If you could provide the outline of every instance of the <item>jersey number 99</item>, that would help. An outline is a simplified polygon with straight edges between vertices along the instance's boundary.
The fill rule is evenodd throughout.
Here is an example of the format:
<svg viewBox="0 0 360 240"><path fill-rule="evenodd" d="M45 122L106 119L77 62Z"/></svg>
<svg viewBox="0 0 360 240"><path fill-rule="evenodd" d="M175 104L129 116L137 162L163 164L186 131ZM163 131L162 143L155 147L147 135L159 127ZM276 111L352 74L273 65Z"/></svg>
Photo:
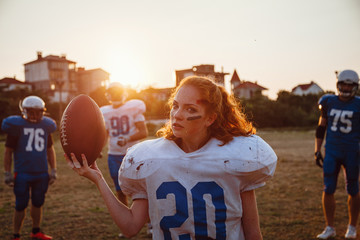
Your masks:
<svg viewBox="0 0 360 240"><path fill-rule="evenodd" d="M116 137L120 135L124 135L128 134L130 129L129 118L128 116L124 115L125 116L117 117L113 117L110 119L111 129L111 135L114 137Z"/></svg>

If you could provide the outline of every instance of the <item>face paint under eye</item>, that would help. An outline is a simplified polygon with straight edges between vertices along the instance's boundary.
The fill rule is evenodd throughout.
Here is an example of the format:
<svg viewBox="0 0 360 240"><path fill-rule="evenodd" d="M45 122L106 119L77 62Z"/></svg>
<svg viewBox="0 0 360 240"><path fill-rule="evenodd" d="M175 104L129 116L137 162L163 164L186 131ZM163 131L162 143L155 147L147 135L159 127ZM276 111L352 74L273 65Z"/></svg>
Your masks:
<svg viewBox="0 0 360 240"><path fill-rule="evenodd" d="M199 115L199 116L188 117L186 120L190 121L195 120L202 118L203 117Z"/></svg>

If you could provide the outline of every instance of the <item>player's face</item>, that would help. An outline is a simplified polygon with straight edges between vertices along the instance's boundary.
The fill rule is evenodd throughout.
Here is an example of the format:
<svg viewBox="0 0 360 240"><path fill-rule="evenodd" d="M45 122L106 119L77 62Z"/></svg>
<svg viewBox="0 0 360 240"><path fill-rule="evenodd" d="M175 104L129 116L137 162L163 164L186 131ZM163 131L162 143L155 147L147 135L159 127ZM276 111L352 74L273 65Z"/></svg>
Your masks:
<svg viewBox="0 0 360 240"><path fill-rule="evenodd" d="M122 88L114 87L109 89L108 89L106 93L106 96L111 103L123 103L125 101L125 97L124 90Z"/></svg>
<svg viewBox="0 0 360 240"><path fill-rule="evenodd" d="M188 86L185 85L179 89L173 101L173 105L171 109L170 116L172 130L175 136L183 139L184 140L207 135L207 128L212 124L215 119L212 115L208 114L206 110L206 106L202 102L201 95L199 91L196 87L190 85Z"/></svg>
<svg viewBox="0 0 360 240"><path fill-rule="evenodd" d="M339 91L339 95L340 99L345 101L350 99L354 96L357 86L356 84L352 83L339 82L337 85Z"/></svg>
<svg viewBox="0 0 360 240"><path fill-rule="evenodd" d="M37 109L27 108L26 110L27 116L27 120L33 123L39 122L43 116L43 110Z"/></svg>

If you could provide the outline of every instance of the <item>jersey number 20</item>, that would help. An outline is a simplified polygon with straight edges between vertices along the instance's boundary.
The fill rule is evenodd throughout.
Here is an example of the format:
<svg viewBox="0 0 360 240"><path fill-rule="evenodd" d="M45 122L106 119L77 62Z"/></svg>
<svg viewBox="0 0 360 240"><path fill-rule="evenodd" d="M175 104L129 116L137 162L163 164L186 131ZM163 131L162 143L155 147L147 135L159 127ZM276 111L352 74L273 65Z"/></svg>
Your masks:
<svg viewBox="0 0 360 240"><path fill-rule="evenodd" d="M204 195L207 194L211 196L215 211L216 239L226 239L226 228L225 224L226 218L226 208L223 189L216 183L212 181L213 182L198 182L191 190L193 209L195 233L195 239L209 239L207 229L208 226L206 214L206 203L204 199ZM160 222L160 226L163 231L165 240L171 240L170 228L178 228L186 221L189 216L187 197L187 192L184 186L177 181L172 182L165 182L160 185L156 192L157 199L166 199L168 194L173 194L175 197L176 211L175 215L163 217ZM184 234L179 236L179 240L189 240L191 239L189 234Z"/></svg>

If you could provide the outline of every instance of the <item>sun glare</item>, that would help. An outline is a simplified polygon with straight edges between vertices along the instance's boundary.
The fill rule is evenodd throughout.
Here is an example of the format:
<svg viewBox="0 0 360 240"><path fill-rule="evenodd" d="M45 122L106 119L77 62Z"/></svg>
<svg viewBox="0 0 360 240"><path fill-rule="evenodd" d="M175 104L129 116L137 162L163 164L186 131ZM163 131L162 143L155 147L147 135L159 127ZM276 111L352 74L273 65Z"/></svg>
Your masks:
<svg viewBox="0 0 360 240"><path fill-rule="evenodd" d="M115 82L115 81L119 82L125 86L130 87L136 90L145 89L149 84L149 79L145 76L144 71L142 64L139 60L135 58L133 52L132 54L129 50L121 49L111 51L106 60L107 64L106 65L106 69L110 74L110 82Z"/></svg>

